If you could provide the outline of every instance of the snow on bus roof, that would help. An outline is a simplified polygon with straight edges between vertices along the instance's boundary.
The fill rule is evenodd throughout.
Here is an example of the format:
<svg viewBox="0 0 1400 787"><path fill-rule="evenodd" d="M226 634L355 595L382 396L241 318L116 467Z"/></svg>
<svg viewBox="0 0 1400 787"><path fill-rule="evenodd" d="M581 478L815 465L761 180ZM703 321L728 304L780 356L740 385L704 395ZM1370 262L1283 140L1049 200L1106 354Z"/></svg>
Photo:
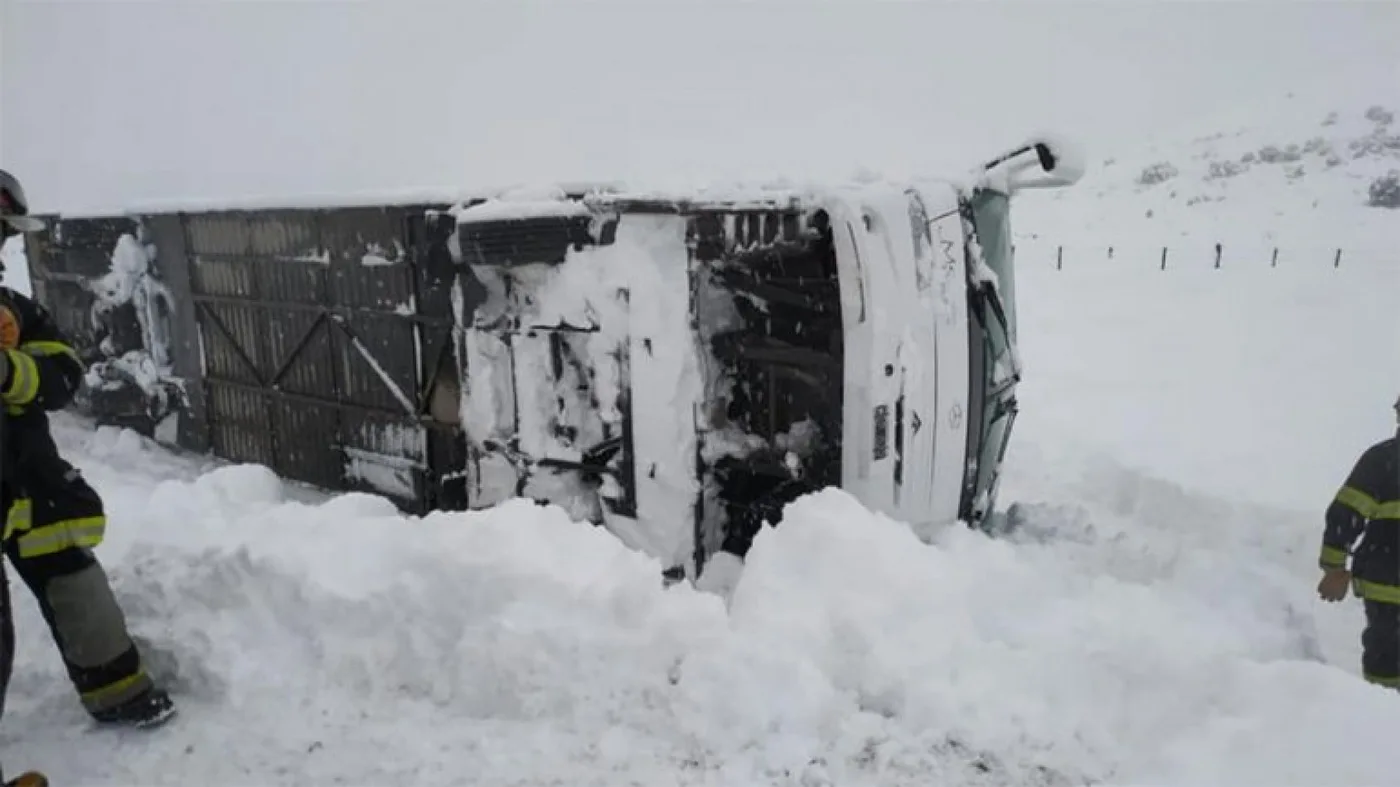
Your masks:
<svg viewBox="0 0 1400 787"><path fill-rule="evenodd" d="M94 207L77 210L56 211L50 214L69 219L169 214L185 212L256 211L426 205L454 206L494 199L518 190L519 186L469 189L458 186L428 186L401 189L348 191L291 195L250 195L223 198L199 197L138 201L122 207ZM567 183L554 186L564 193L573 194L604 192L618 188L616 183Z"/></svg>
<svg viewBox="0 0 1400 787"><path fill-rule="evenodd" d="M509 219L586 215L590 212L586 204L570 198L570 191L563 186L552 185L548 186L517 188L472 204L463 201L455 205L448 211L458 224Z"/></svg>
<svg viewBox="0 0 1400 787"><path fill-rule="evenodd" d="M44 214L62 219L88 219L184 213L369 208L392 206L440 206L460 223L531 217L581 215L592 206L649 203L725 208L738 210L794 208L834 193L888 186L902 188L912 183L946 182L959 189L967 182L944 178L914 177L893 180L863 171L845 179L802 181L783 179L750 182L629 184L618 182L561 183L474 189L448 186L276 196L175 198L136 202L124 207L88 208Z"/></svg>

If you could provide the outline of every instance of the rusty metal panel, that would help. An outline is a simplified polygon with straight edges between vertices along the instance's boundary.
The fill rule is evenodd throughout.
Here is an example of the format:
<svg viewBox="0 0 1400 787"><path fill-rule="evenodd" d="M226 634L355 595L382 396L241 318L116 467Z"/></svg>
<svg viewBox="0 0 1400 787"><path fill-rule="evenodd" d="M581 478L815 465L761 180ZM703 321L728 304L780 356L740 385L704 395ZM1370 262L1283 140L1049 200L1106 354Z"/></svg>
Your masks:
<svg viewBox="0 0 1400 787"><path fill-rule="evenodd" d="M159 279L162 266L178 266L175 336L182 344L186 390L207 431L202 446L227 459L265 464L286 477L333 489L358 489L384 494L410 509L423 510L440 499L456 508L465 506L463 480L454 472L466 459L461 432L449 424L431 439L419 416L431 371L456 376L450 292L457 273L448 249L453 224L444 213L431 218L425 207L392 206L379 208L237 211L160 215L155 237L141 235L142 217L56 222L53 231L33 240L34 278L60 323L82 348L92 341L90 282L108 273L112 250L122 233L130 233L161 249L152 271ZM430 301L425 316L418 315L420 296Z"/></svg>
<svg viewBox="0 0 1400 787"><path fill-rule="evenodd" d="M426 405L435 389L442 384L456 393L451 397L454 401L460 396L456 344L456 338L450 325L439 328L418 328L420 352L418 381L419 403Z"/></svg>
<svg viewBox="0 0 1400 787"><path fill-rule="evenodd" d="M440 425L430 439L426 419L419 416L434 372L457 375L451 291L459 273L448 249L455 225L441 205L337 209L233 210L140 217L52 220L50 229L30 240L34 287L79 348L95 355L91 284L109 272L116 240L127 232L160 250L149 271L157 285L170 284L175 310L169 336L180 349L177 380L191 399L180 406L204 425L198 446L227 459L265 464L286 477L333 489L357 489L385 494L406 507L420 511L440 500L464 508L465 485L458 473L466 457L463 436L454 424Z"/></svg>
<svg viewBox="0 0 1400 787"><path fill-rule="evenodd" d="M392 208L345 208L324 213L321 221L322 241L333 263L357 266L402 262L408 257L404 237L404 210Z"/></svg>
<svg viewBox="0 0 1400 787"><path fill-rule="evenodd" d="M49 223L45 230L37 233L30 233L22 236L22 240L32 292L39 303L50 304L50 265L62 263L58 258L59 250L53 245L52 236L53 224L57 219L50 217L45 217ZM0 273L0 277L7 285L14 275L7 271Z"/></svg>
<svg viewBox="0 0 1400 787"><path fill-rule="evenodd" d="M465 469L470 458L464 434L459 430L430 425L426 433L428 444L428 469L425 474L423 493L416 502L420 513L435 509L446 510L465 510L470 504Z"/></svg>
<svg viewBox="0 0 1400 787"><path fill-rule="evenodd" d="M192 261L191 289L195 295L211 295L250 299L257 298L258 290L254 267L250 261L245 259L205 258Z"/></svg>
<svg viewBox="0 0 1400 787"><path fill-rule="evenodd" d="M344 481L344 459L335 439L339 432L339 412L336 406L286 398L274 398L272 408L272 422L274 431L279 437L276 470L283 477L327 488L340 488Z"/></svg>
<svg viewBox="0 0 1400 787"><path fill-rule="evenodd" d="M90 292L79 282L67 280L56 280L47 282L45 296L42 301L61 330L80 353L86 355L94 344L90 311L93 298Z"/></svg>
<svg viewBox="0 0 1400 787"><path fill-rule="evenodd" d="M202 383L203 373L197 313L198 305L192 296L192 272L189 257L185 250L184 218L177 214L165 214L148 217L145 222L152 243L156 251L156 263L174 309L171 316L169 353L173 372L182 392L175 441L182 448L202 452L208 451L207 417Z"/></svg>
<svg viewBox="0 0 1400 787"><path fill-rule="evenodd" d="M108 273L111 268L111 255L112 245L105 248L93 247L56 249L54 254L50 256L51 269L53 273L74 275L89 279L97 279Z"/></svg>
<svg viewBox="0 0 1400 787"><path fill-rule="evenodd" d="M364 412L344 419L340 437L344 445L374 454L400 457L419 463L424 462L427 456L426 431L422 425L411 419Z"/></svg>
<svg viewBox="0 0 1400 787"><path fill-rule="evenodd" d="M50 225L52 244L56 247L66 249L91 249L110 250L122 234L136 233L137 219L127 216L109 216L74 219L57 219Z"/></svg>
<svg viewBox="0 0 1400 787"><path fill-rule="evenodd" d="M418 314L423 317L452 321L454 317L452 294L458 271L451 255L449 244L456 224L449 215L435 211L421 211L406 218L406 233L412 250L417 279L414 305Z"/></svg>
<svg viewBox="0 0 1400 787"><path fill-rule="evenodd" d="M414 323L396 315L378 315L361 313L345 319L338 356L342 377L340 389L345 400L350 403L396 413L408 413L417 410L417 392L419 388L417 350Z"/></svg>
<svg viewBox="0 0 1400 787"><path fill-rule="evenodd" d="M245 214L233 212L190 214L186 219L186 250L191 256L210 255L242 256L251 253L250 234Z"/></svg>
<svg viewBox="0 0 1400 787"><path fill-rule="evenodd" d="M101 217L95 218L66 220L56 219L48 227L37 245L42 247L40 257L42 268L34 273L58 276L68 275L93 279L103 276L111 269L111 253L122 235L139 236L140 222L133 217Z"/></svg>
<svg viewBox="0 0 1400 787"><path fill-rule="evenodd" d="M47 218L49 223L44 230L36 233L28 233L22 236L24 247L25 256L29 264L32 278L37 279L42 278L42 273L49 268L50 262L49 258L57 253L58 247L53 238L54 224L58 222L56 218Z"/></svg>
<svg viewBox="0 0 1400 787"><path fill-rule="evenodd" d="M269 309L267 313L269 324L268 334L273 362L272 372L282 371L280 379L273 381L275 389L334 402L340 397L334 359L335 355L332 339L333 331L330 321L320 313L307 310L275 310Z"/></svg>
<svg viewBox="0 0 1400 787"><path fill-rule="evenodd" d="M210 379L207 383L211 443L216 454L233 461L259 463L271 468L276 466L271 418L266 397L259 391Z"/></svg>
<svg viewBox="0 0 1400 787"><path fill-rule="evenodd" d="M250 213L247 218L251 253L259 257L312 262L328 262L329 259L321 241L319 223L319 212L314 210L273 210Z"/></svg>
<svg viewBox="0 0 1400 787"><path fill-rule="evenodd" d="M406 265L357 265L335 266L330 275L331 299L336 303L350 308L369 309L407 315L415 314L413 291L413 270Z"/></svg>
<svg viewBox="0 0 1400 787"><path fill-rule="evenodd" d="M348 410L344 412L340 436L345 458L345 487L385 495L414 510L422 510L426 491L427 434L423 426L410 419L396 419L358 410Z"/></svg>
<svg viewBox="0 0 1400 787"><path fill-rule="evenodd" d="M271 303L298 303L321 307L327 304L328 289L326 280L329 267L321 263L274 259L258 259L252 265L261 297L272 308Z"/></svg>
<svg viewBox="0 0 1400 787"><path fill-rule="evenodd" d="M269 363L263 337L266 313L257 306L221 303L204 303L199 327L204 353L206 374L209 378L258 385L264 378Z"/></svg>

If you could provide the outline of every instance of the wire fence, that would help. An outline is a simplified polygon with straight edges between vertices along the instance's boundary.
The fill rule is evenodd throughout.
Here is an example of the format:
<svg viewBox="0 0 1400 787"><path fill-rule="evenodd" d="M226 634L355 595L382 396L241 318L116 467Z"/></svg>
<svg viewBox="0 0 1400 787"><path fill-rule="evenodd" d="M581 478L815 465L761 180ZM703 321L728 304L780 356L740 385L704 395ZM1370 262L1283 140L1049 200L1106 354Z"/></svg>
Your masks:
<svg viewBox="0 0 1400 787"><path fill-rule="evenodd" d="M1223 243L1187 243L1168 245L1061 244L1034 241L1014 243L1012 247L1018 267L1047 265L1058 271L1084 264L1092 264L1098 270L1106 262L1134 268L1150 266L1163 271L1174 269L1277 268L1389 268L1400 272L1400 250L1354 247L1299 246L1295 247L1249 244L1227 245Z"/></svg>

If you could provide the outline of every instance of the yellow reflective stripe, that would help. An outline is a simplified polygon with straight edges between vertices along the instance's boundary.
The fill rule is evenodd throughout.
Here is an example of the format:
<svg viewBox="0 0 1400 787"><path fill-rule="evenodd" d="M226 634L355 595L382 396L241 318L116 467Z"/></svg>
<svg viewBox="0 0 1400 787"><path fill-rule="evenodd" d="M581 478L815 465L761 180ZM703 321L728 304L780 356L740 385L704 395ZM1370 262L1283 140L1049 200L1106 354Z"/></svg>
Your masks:
<svg viewBox="0 0 1400 787"><path fill-rule="evenodd" d="M8 542L15 533L29 530L32 524L32 501L28 498L19 498L12 505L7 514L4 529L3 540Z"/></svg>
<svg viewBox="0 0 1400 787"><path fill-rule="evenodd" d="M93 690L81 693L81 700L85 703L92 704L99 703L103 700L126 691L148 676L143 667L134 674Z"/></svg>
<svg viewBox="0 0 1400 787"><path fill-rule="evenodd" d="M1400 586L1385 584L1354 578L1353 583L1353 589L1356 595L1361 598L1382 603L1400 604Z"/></svg>
<svg viewBox="0 0 1400 787"><path fill-rule="evenodd" d="M1367 681L1371 683L1386 687L1395 688L1400 688L1400 676L1389 676L1385 677L1363 672L1363 678Z"/></svg>
<svg viewBox="0 0 1400 787"><path fill-rule="evenodd" d="M1389 519L1400 520L1400 500L1379 503L1371 517L1373 519Z"/></svg>
<svg viewBox="0 0 1400 787"><path fill-rule="evenodd" d="M1340 568L1345 566L1348 554L1346 550L1338 547L1327 546L1323 546L1320 555L1320 564L1324 567L1333 567Z"/></svg>
<svg viewBox="0 0 1400 787"><path fill-rule="evenodd" d="M1336 495L1335 501L1351 508L1365 518L1372 518L1379 504L1375 499L1368 494L1350 486L1343 486Z"/></svg>
<svg viewBox="0 0 1400 787"><path fill-rule="evenodd" d="M0 395L0 399L10 405L24 405L32 402L39 392L39 371L34 358L29 354L12 350L6 350L10 367L10 383Z"/></svg>
<svg viewBox="0 0 1400 787"><path fill-rule="evenodd" d="M71 346L64 342L47 340L36 340L20 344L18 349L33 356L44 357L59 355L67 355L75 361L81 362L77 353Z"/></svg>
<svg viewBox="0 0 1400 787"><path fill-rule="evenodd" d="M58 553L66 549L77 547L93 548L101 543L105 534L106 517L101 515L96 516L75 518L33 528L19 536L17 542L18 550L21 557L28 558Z"/></svg>

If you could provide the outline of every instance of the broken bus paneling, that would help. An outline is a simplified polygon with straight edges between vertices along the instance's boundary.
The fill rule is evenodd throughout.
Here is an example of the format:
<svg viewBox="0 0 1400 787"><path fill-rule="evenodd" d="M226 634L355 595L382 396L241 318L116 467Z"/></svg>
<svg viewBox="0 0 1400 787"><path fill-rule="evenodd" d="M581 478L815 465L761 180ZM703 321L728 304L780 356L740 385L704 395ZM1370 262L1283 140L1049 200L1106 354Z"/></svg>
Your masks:
<svg viewBox="0 0 1400 787"><path fill-rule="evenodd" d="M698 489L687 518L693 552L685 557L698 568L720 548L743 555L763 521L778 522L785 502L815 488L840 483L843 343L835 253L825 212L764 205L746 207L600 199L585 213L560 205L561 215L465 220L458 228L458 254L471 297L463 323L469 380L480 380L471 398L489 400L472 420L468 465L472 506L487 506L513 494L561 502L577 518L604 524L608 514L638 517L638 485L661 457L636 455L637 430L664 430L677 419L691 422L691 412L632 412L633 386L658 384L631 376L651 351L651 326L628 319L625 339L612 346L606 321L620 318L636 299L664 297L659 292L590 293L594 316L562 318L552 268L571 263L568 252L611 246L619 223L644 214L678 216L686 237L675 258L625 260L627 266L672 265L685 271L689 291L681 292L693 350L702 355L703 414L697 414L693 479ZM616 401L606 401L596 380L617 373ZM796 478L786 459L794 445L805 466ZM605 511L573 502L595 496ZM588 336L600 336L606 346L588 345ZM687 353L688 347L669 347L659 352Z"/></svg>
<svg viewBox="0 0 1400 787"><path fill-rule="evenodd" d="M617 218L584 214L507 218L465 222L456 227L455 249L462 285L461 346L464 380L480 379L491 391L477 389L476 398L490 401L493 412L481 414L470 427L465 471L471 508L487 507L515 495L562 503L576 517L602 524L606 513L631 518L637 515L629 350L626 341L607 348L602 358L590 356L589 342L603 330L597 319L543 321L538 313L536 286L543 270L566 263L570 252L612 245ZM609 407L601 407L598 377L605 362L617 376L618 399ZM624 289L612 295L624 306L631 294ZM578 502L579 492L586 498L596 497L596 506ZM522 370L535 370L539 377L522 379Z"/></svg>
<svg viewBox="0 0 1400 787"><path fill-rule="evenodd" d="M49 308L83 355L89 369L78 407L100 422L133 428L162 442L231 460L262 463L287 478L332 490L382 493L408 512L465 507L460 432L439 406L444 389L454 389L456 364L451 289L455 271L447 249L452 224L437 204L325 209L252 210L82 218L51 217L47 230L29 238L27 248L36 297Z"/></svg>

